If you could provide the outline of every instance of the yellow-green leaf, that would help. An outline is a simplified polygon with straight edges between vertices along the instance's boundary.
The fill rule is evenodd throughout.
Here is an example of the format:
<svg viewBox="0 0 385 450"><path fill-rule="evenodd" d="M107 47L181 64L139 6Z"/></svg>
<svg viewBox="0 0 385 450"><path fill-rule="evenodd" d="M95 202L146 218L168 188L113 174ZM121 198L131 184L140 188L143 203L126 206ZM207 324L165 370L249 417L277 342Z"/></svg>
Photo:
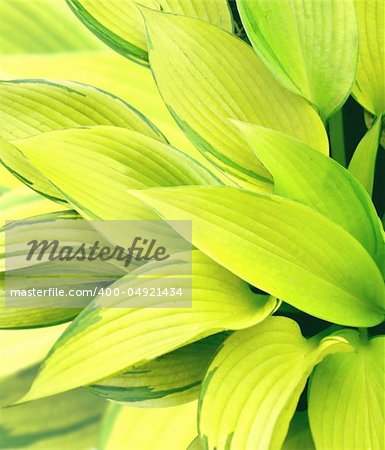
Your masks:
<svg viewBox="0 0 385 450"><path fill-rule="evenodd" d="M358 49L358 34L353 0L237 0L239 11L248 36L256 52L280 82L294 92L303 96L315 105L324 119L331 116L344 102L348 96L353 84L356 69Z"/></svg>
<svg viewBox="0 0 385 450"><path fill-rule="evenodd" d="M314 150L296 139L273 130L238 122L238 126L258 158L272 174L274 179L274 193L300 202L320 212L344 228L358 240L368 251L376 261L380 268L384 267L385 247L378 215L370 198L357 180L344 168L330 158Z"/></svg>
<svg viewBox="0 0 385 450"><path fill-rule="evenodd" d="M228 31L232 31L232 19L227 0L141 0L137 3L133 0L67 0L68 4L80 20L97 36L116 51L138 63L144 64L148 61L146 39L143 19L137 5L143 5L147 7L172 13L194 17L214 24Z"/></svg>
<svg viewBox="0 0 385 450"><path fill-rule="evenodd" d="M134 407L168 407L191 401L198 397L202 381L210 363L216 352L227 336L227 333L220 333L180 348L172 352L162 356L148 363L133 367L128 371L100 381L96 384L90 386L90 390L107 399L130 404Z"/></svg>
<svg viewBox="0 0 385 450"><path fill-rule="evenodd" d="M98 449L103 450L125 450L137 449L139 443L141 450L185 450L197 432L196 418L197 410L197 402L191 402L186 404L167 408L136 408L120 406L115 404L110 406L105 417L104 424L99 441Z"/></svg>
<svg viewBox="0 0 385 450"><path fill-rule="evenodd" d="M301 335L300 327L292 320L284 317L273 317L252 328L236 332L227 339L211 364L202 387L200 402L199 427L200 435L205 439L208 450L228 450L249 449L268 450L281 448L301 393L312 370L326 355L340 351L351 351L352 349L345 337L337 335L307 340Z"/></svg>
<svg viewBox="0 0 385 450"><path fill-rule="evenodd" d="M317 450L344 449L361 449L382 450L385 445L384 425L385 415L384 399L385 385L385 336L376 336L368 341L364 330L360 341L357 331L352 342L355 347L355 353L332 355L325 359L316 369L310 383L309 404L309 414L311 430L315 441Z"/></svg>
<svg viewBox="0 0 385 450"><path fill-rule="evenodd" d="M36 135L43 132L68 128L101 125L110 125L127 128L141 133L147 136L164 141L165 139L153 124L140 113L121 100L96 88L78 83L68 82L55 83L41 80L23 80L18 82L0 82L0 94L2 98L0 105L0 137L9 141ZM0 141L0 161L27 185L51 198L63 200L61 194L34 169L10 143Z"/></svg>
<svg viewBox="0 0 385 450"><path fill-rule="evenodd" d="M383 0L354 0L358 23L359 37L359 54L357 72L353 94L365 109L378 116L382 115L385 111L385 28L385 5Z"/></svg>
<svg viewBox="0 0 385 450"><path fill-rule="evenodd" d="M283 197L256 193L236 188L211 186L213 187L188 187L165 189L152 189L132 192L155 209L160 215L168 220L191 220L193 228L192 242L196 247L246 281L307 313L326 320L344 325L363 326L372 326L382 322L385 315L385 287L381 273L374 261L361 244L341 227L310 208Z"/></svg>
<svg viewBox="0 0 385 450"><path fill-rule="evenodd" d="M60 0L40 0L36 1L14 0L0 0L0 54L52 54L56 52L75 52L91 50L97 51L104 47L98 41L79 24L74 21L64 2Z"/></svg>
<svg viewBox="0 0 385 450"><path fill-rule="evenodd" d="M162 186L212 184L220 184L219 180L196 161L174 148L135 131L116 127L100 126L87 129L70 129L44 133L28 139L13 141L14 146L27 158L28 163L45 175L43 183L51 182L61 192L62 198L67 199L77 211L89 218L99 218L105 220L122 220L126 219L147 220L156 219L157 215L141 202L127 193L128 188L140 189L150 186Z"/></svg>
<svg viewBox="0 0 385 450"><path fill-rule="evenodd" d="M372 195L373 189L377 155L381 134L382 122L380 116L372 125L360 142L355 151L349 165L349 169L362 184L370 195Z"/></svg>
<svg viewBox="0 0 385 450"><path fill-rule="evenodd" d="M231 273L211 260L196 249L192 254L192 301L190 307L175 307L175 302L166 297L157 297L151 302L136 295L129 297L124 293L130 288L134 289L155 286L150 275L159 273L159 265L146 264L138 273L138 278L126 277L111 286L120 289L123 294L111 300L107 308L103 296L99 297L75 319L55 345L43 365L30 391L21 401L26 401L51 395L85 385L92 384L100 380L156 358L183 346L224 330L245 328L261 321L274 312L279 303L276 299L261 295L253 294L248 285ZM188 289L184 277L174 278L176 273L186 273L190 268L190 255L181 255L168 259L162 267L163 278L156 279L159 286L163 288L167 276L173 276L173 287ZM144 304L143 308L129 307L130 303L134 305Z"/></svg>
<svg viewBox="0 0 385 450"><path fill-rule="evenodd" d="M238 183L267 188L265 184L271 182L269 174L257 160L234 126L227 120L230 118L255 123L293 135L327 154L328 146L325 130L319 116L304 99L281 87L248 45L237 38L214 26L195 19L158 12L143 8L148 33L150 62L159 90L172 115L186 134L203 154L223 170L238 177Z"/></svg>
<svg viewBox="0 0 385 450"><path fill-rule="evenodd" d="M83 389L79 389L55 397L0 411L0 437L1 447L5 449L19 448L36 450L60 448L62 450L88 450L95 447L99 430L101 426L103 414L106 408L107 403ZM28 386L36 372L36 368L34 367L1 381L0 386L1 392L0 401L2 405L21 395Z"/></svg>

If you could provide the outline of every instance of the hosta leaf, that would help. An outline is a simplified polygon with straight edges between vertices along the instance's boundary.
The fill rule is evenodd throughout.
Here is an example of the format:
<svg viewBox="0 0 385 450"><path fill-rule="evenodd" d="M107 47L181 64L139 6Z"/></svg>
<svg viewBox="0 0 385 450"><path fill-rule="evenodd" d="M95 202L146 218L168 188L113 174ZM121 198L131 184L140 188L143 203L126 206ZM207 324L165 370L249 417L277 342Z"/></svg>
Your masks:
<svg viewBox="0 0 385 450"><path fill-rule="evenodd" d="M318 450L365 448L375 450L380 450L384 448L384 389L385 371L384 367L385 341L385 336L377 336L367 341L364 336L361 341L356 333L354 341L356 352L348 354L333 355L324 360L317 368L311 380L309 398L309 413L311 430Z"/></svg>
<svg viewBox="0 0 385 450"><path fill-rule="evenodd" d="M57 204L45 198L28 188L22 187L10 191L0 197L0 226L4 225L5 221L21 219L25 217L31 216L43 213L55 212L58 208Z"/></svg>
<svg viewBox="0 0 385 450"><path fill-rule="evenodd" d="M189 187L169 189L155 189L136 191L136 195L151 206L166 219L193 220L193 244L209 256L251 284L314 316L344 325L370 326L383 322L385 310L385 289L381 274L374 261L362 246L347 232L317 212L296 202L281 197L257 193L229 187Z"/></svg>
<svg viewBox="0 0 385 450"><path fill-rule="evenodd" d="M308 418L307 411L295 412L292 420L290 424L289 430L284 443L281 450L315 450L313 439L310 431Z"/></svg>
<svg viewBox="0 0 385 450"><path fill-rule="evenodd" d="M140 448L144 450L159 450L163 449L176 450L185 450L190 442L197 433L196 418L197 402L191 402L186 404L168 408L138 408L126 407L114 404L109 407L103 423L104 423L99 441L98 449L103 450L133 449L138 448L138 443L140 443ZM149 424L151 424L151 431L149 431Z"/></svg>
<svg viewBox="0 0 385 450"><path fill-rule="evenodd" d="M291 134L320 150L326 153L328 146L323 125L316 113L306 101L281 87L248 45L237 38L214 26L191 18L162 13L143 8L147 26L150 53L150 62L159 90L176 121L186 134L205 156L227 172L237 175L240 183L264 186L270 181L269 174L257 160L228 118L237 119L258 124Z"/></svg>
<svg viewBox="0 0 385 450"><path fill-rule="evenodd" d="M16 81L1 81L0 86L0 91L2 99L0 106L0 136L8 140L24 138L44 132L68 128L101 125L110 125L130 129L159 140L165 140L157 128L138 111L122 100L108 93L89 85L69 81L53 82L42 80L20 80Z"/></svg>
<svg viewBox="0 0 385 450"><path fill-rule="evenodd" d="M102 397L116 401L130 403L134 407L168 407L188 402L197 398L201 384L207 369L216 352L227 336L227 333L221 333L180 348L168 354L162 356L146 364L133 367L127 372L100 381L95 385L90 386L91 390Z"/></svg>
<svg viewBox="0 0 385 450"><path fill-rule="evenodd" d="M373 124L362 139L356 149L349 165L349 169L362 184L370 195L372 195L376 165L377 151L379 146L379 142L381 134L381 117L379 117Z"/></svg>
<svg viewBox="0 0 385 450"><path fill-rule="evenodd" d="M167 186L197 184L220 184L216 177L194 160L176 149L144 135L124 128L102 126L85 129L70 129L41 134L28 139L13 142L33 166L44 174L48 180L54 184L78 211L89 217L114 220L125 219L156 219L157 215L141 202L127 194L127 188L139 189L149 186Z"/></svg>
<svg viewBox="0 0 385 450"><path fill-rule="evenodd" d="M290 319L282 317L272 317L255 327L237 332L227 339L211 364L202 387L200 402L199 427L200 434L206 441L208 449L225 450L248 449L254 448L260 450L281 448L301 393L314 366L327 355L339 351L350 351L351 347L346 339L340 336L327 336L322 339L314 338L308 341L302 336L298 325Z"/></svg>
<svg viewBox="0 0 385 450"><path fill-rule="evenodd" d="M232 31L232 19L229 7L226 0L141 0L137 3L133 0L67 0L67 2L77 16L91 31L108 45L121 54L144 65L148 59L146 40L143 18L138 8L138 4L155 9L198 18L212 23L229 31Z"/></svg>
<svg viewBox="0 0 385 450"><path fill-rule="evenodd" d="M74 21L64 2L57 0L40 0L36 2L32 1L14 0L0 0L0 54L15 54L19 53L50 54L57 52L73 52L91 50L100 50L103 46L79 24Z"/></svg>
<svg viewBox="0 0 385 450"><path fill-rule="evenodd" d="M378 116L385 112L385 33L385 8L383 0L355 0L355 6L358 23L359 35L359 54L357 72L353 94L365 109Z"/></svg>
<svg viewBox="0 0 385 450"><path fill-rule="evenodd" d="M368 251L380 266L384 265L385 248L381 229L379 225L378 216L370 198L354 177L345 169L333 160L312 149L294 138L272 130L238 122L238 126L258 158L272 174L274 179L274 193L300 202L322 213L351 233Z"/></svg>
<svg viewBox="0 0 385 450"><path fill-rule="evenodd" d="M20 371L40 362L45 357L52 346L65 329L67 325L63 324L48 328L41 328L22 330L0 330L0 358L2 362L2 367L0 379L13 375Z"/></svg>
<svg viewBox="0 0 385 450"><path fill-rule="evenodd" d="M98 431L100 427L102 416L107 405L105 402L83 389L79 389L53 398L47 399L5 410L0 411L0 439L2 447L7 449L16 448L47 449L59 448L65 450L87 450L95 447ZM30 382L35 372L33 368L0 382L2 404L20 395Z"/></svg>
<svg viewBox="0 0 385 450"><path fill-rule="evenodd" d="M81 126L110 125L127 128L157 139L165 140L156 127L137 111L121 100L93 87L77 83L69 82L54 83L38 80L32 81L6 82L0 83L0 91L2 98L0 106L0 137L9 140L24 138L48 131ZM0 142L0 161L25 183L34 189L48 196L62 200L60 193L41 176L20 154L16 149L4 142Z"/></svg>
<svg viewBox="0 0 385 450"><path fill-rule="evenodd" d="M23 400L44 397L80 386L94 383L104 378L149 361L183 346L223 330L244 328L261 321L274 311L278 304L274 298L253 294L247 284L196 250L193 252L192 275L192 306L175 308L175 304L166 297L155 298L156 303L142 308L127 308L127 296L123 294L115 300L113 307L103 308L103 298L99 298L74 321L58 341L43 364L40 372L31 390ZM130 287L135 288L148 286L152 279L142 278L127 278L114 283L113 288L118 287L124 292ZM163 275L174 274L176 269L174 260L170 258L163 267ZM178 269L189 268L189 264L180 256L178 264ZM182 278L174 279L174 287L185 286ZM151 275L151 269L146 266L141 275ZM130 297L129 301L134 303L135 297Z"/></svg>
<svg viewBox="0 0 385 450"><path fill-rule="evenodd" d="M286 86L294 92L302 95L316 105L323 117L327 118L343 104L350 92L355 76L358 48L358 35L353 0L324 0L320 1L296 0L236 0L248 36L256 52L276 77Z"/></svg>

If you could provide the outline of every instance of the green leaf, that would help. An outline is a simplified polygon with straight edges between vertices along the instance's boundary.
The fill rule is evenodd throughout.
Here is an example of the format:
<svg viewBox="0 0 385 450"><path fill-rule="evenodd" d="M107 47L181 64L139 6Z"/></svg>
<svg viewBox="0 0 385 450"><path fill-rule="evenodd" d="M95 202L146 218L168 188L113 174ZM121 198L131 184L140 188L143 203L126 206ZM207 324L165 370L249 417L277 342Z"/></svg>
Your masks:
<svg viewBox="0 0 385 450"><path fill-rule="evenodd" d="M58 209L58 205L35 192L30 189L23 186L23 187L11 190L0 197L0 226L5 225L5 221L15 220L44 213L54 212ZM1 166L4 171L7 170Z"/></svg>
<svg viewBox="0 0 385 450"><path fill-rule="evenodd" d="M159 140L165 140L157 128L136 110L121 100L105 92L91 86L70 82L57 83L39 80L22 80L24 81L0 82L0 92L2 99L0 106L0 137L6 140L12 140L33 136L43 132L68 128L101 125L111 125L130 129ZM59 192L38 173L20 154L17 150L5 142L0 141L0 161L20 179L30 187L52 198L63 200ZM46 154L48 149L43 149Z"/></svg>
<svg viewBox="0 0 385 450"><path fill-rule="evenodd" d="M186 449L188 445L197 433L196 418L197 402L191 402L186 404L167 408L140 408L124 407L116 404L112 404L107 411L99 441L98 450L110 450L137 449L140 442L140 448L144 450L158 450L169 449L182 450Z"/></svg>
<svg viewBox="0 0 385 450"><path fill-rule="evenodd" d="M0 376L0 380L7 377L38 363L45 357L52 346L65 329L67 325L63 324L48 328L41 328L22 330L0 330L0 358L2 362L2 368Z"/></svg>
<svg viewBox="0 0 385 450"><path fill-rule="evenodd" d="M309 414L311 430L318 450L365 448L375 450L381 450L385 446L383 427L385 417L383 400L385 388L384 384L385 376L384 362L385 346L385 336L376 336L368 341L364 331L361 337L355 332L353 343L355 347L355 353L333 355L324 360L317 368L311 380L309 398Z"/></svg>
<svg viewBox="0 0 385 450"><path fill-rule="evenodd" d="M355 0L355 6L358 24L359 36L359 54L357 72L353 94L358 101L365 109L378 116L382 115L385 111L385 39L384 35L385 23L385 8L383 0Z"/></svg>
<svg viewBox="0 0 385 450"><path fill-rule="evenodd" d="M333 160L312 149L294 138L272 130L238 122L238 126L258 158L270 172L274 179L274 193L295 200L316 210L344 228L358 240L368 251L376 261L380 268L384 265L385 247L377 213L370 198L357 180L345 169Z"/></svg>
<svg viewBox="0 0 385 450"><path fill-rule="evenodd" d="M355 151L349 165L349 169L362 184L370 195L372 195L376 165L377 152L379 145L382 124L380 116L372 125L360 142Z"/></svg>
<svg viewBox="0 0 385 450"><path fill-rule="evenodd" d="M281 87L248 45L237 38L214 26L191 18L162 13L143 8L148 33L150 62L159 90L172 115L185 133L204 155L224 171L238 177L238 183L248 186L258 186L268 190L267 183L271 183L269 174L257 160L234 126L229 122L227 118L237 119L276 129L295 136L327 154L328 146L325 130L319 117L309 104L305 100Z"/></svg>
<svg viewBox="0 0 385 450"><path fill-rule="evenodd" d="M100 50L103 46L79 24L74 21L64 2L55 0L39 0L39 2L18 0L13 1L1 0L0 5L0 54L24 54L28 53L39 54L52 54L58 52L72 52L92 50Z"/></svg>
<svg viewBox="0 0 385 450"><path fill-rule="evenodd" d="M58 82L43 80L20 80L16 81L1 81L0 86L2 101L0 105L0 136L7 140L26 138L40 133L67 128L101 125L110 125L125 128L136 131L158 140L165 141L165 139L157 128L138 111L122 100L110 94L95 87L80 83L65 81Z"/></svg>
<svg viewBox="0 0 385 450"><path fill-rule="evenodd" d="M284 443L281 450L315 450L315 446L313 440L310 430L308 416L307 411L295 412L292 420L290 424L289 430Z"/></svg>
<svg viewBox="0 0 385 450"><path fill-rule="evenodd" d="M362 246L342 228L312 209L285 198L228 187L212 187L188 187L169 189L154 189L135 191L135 195L145 201L166 219L191 220L193 224L193 244L216 261L249 283L307 313L325 320L345 325L360 326L373 326L383 321L385 309L385 288L381 274L374 261Z"/></svg>
<svg viewBox="0 0 385 450"><path fill-rule="evenodd" d="M127 194L127 188L139 189L151 186L172 186L179 185L220 184L219 180L196 161L176 149L135 131L116 127L100 126L87 129L70 129L41 134L28 139L12 141L27 159L38 170L60 191L62 196L70 202L79 213L93 219L98 218L105 220L156 219L157 215L139 200Z"/></svg>
<svg viewBox="0 0 385 450"><path fill-rule="evenodd" d="M58 341L43 364L41 370L30 391L22 401L48 396L84 385L92 384L104 378L149 361L183 346L224 330L240 329L258 323L274 312L279 303L276 299L252 293L248 285L195 249L192 253L192 303L190 307L175 307L175 303L166 297L154 298L155 304L146 304L146 299L136 298L145 306L141 308L127 307L127 295L123 294L106 307L102 297L97 298L92 304L77 317ZM159 274L159 267L148 264L134 272L142 277L136 278L128 277L120 280L112 286L126 293L128 288L135 289L152 285L151 276L154 270ZM162 276L173 276L174 281L173 287L187 289L183 277L175 278L175 273L185 273L190 267L189 255L170 258L163 264ZM135 296L128 299L130 303L135 301ZM162 288L162 278L157 280Z"/></svg>
<svg viewBox="0 0 385 450"><path fill-rule="evenodd" d="M224 450L251 449L278 449L282 446L298 401L307 379L313 369L326 355L339 351L350 351L351 347L343 335L328 336L321 339L317 337L307 341L302 335L299 327L293 320L283 317L271 317L255 327L236 332L225 342L210 366L207 376L202 387L200 402L199 425L200 434L206 441L208 449Z"/></svg>
<svg viewBox="0 0 385 450"><path fill-rule="evenodd" d="M0 411L0 440L3 448L53 449L58 448L65 450L87 450L94 447L96 443L96 437L101 424L101 420L106 406L105 402L83 389L63 394L59 396ZM3 404L20 395L31 381L36 370L32 368L0 382L2 396L1 400Z"/></svg>
<svg viewBox="0 0 385 450"><path fill-rule="evenodd" d="M113 49L136 62L146 64L148 58L145 31L142 17L137 4L167 12L194 17L214 24L228 31L232 31L232 19L229 7L226 0L175 0L171 2L167 0L142 0L138 3L132 0L67 0L68 4L77 16L92 32Z"/></svg>
<svg viewBox="0 0 385 450"><path fill-rule="evenodd" d="M5 290L13 289L48 289L54 287L58 289L93 289L97 286L112 284L117 279L127 274L127 270L106 262L72 261L64 265L60 262L34 261L27 262L26 257L31 249L26 243L33 239L50 241L60 238L59 249L65 246L78 246L82 244L92 244L98 240L102 245L107 245L105 239L85 221L73 211L52 213L9 223L0 230L0 328L8 329L55 325L72 319L83 310L79 305L90 303L93 297L87 294L73 298L69 297L53 296L43 297L36 307L37 298L32 299L34 307L29 307L26 298L23 307L13 307L9 291L7 298Z"/></svg>
<svg viewBox="0 0 385 450"><path fill-rule="evenodd" d="M143 365L134 366L128 371L100 381L95 385L90 386L91 390L104 398L120 402L129 403L133 406L144 407L168 407L188 402L197 398L201 384L207 369L216 352L227 336L227 333L221 333L185 346Z"/></svg>
<svg viewBox="0 0 385 450"><path fill-rule="evenodd" d="M324 119L332 115L344 103L350 92L354 81L358 50L358 34L353 0L324 0L320 1L296 0L237 0L239 11L248 36L256 52L280 82L294 92L303 96L315 105Z"/></svg>

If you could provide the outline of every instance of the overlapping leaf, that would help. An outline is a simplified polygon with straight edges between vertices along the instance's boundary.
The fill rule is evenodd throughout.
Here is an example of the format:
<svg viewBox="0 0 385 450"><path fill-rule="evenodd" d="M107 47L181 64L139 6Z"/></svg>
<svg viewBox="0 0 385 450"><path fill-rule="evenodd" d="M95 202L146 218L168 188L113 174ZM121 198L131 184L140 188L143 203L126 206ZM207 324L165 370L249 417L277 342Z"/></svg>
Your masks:
<svg viewBox="0 0 385 450"><path fill-rule="evenodd" d="M23 1L13 1L1 0L0 5L0 54L15 54L19 53L42 54L52 54L56 52L74 52L91 50L96 51L102 49L102 44L81 26L72 19L71 14L62 1L55 0Z"/></svg>
<svg viewBox="0 0 385 450"><path fill-rule="evenodd" d="M98 445L99 450L112 450L137 448L139 442L142 449L151 450L169 449L182 450L186 448L197 432L196 419L197 402L191 402L186 404L168 408L148 408L150 409L126 407L114 404L110 406L105 418ZM151 432L149 432L149 424L151 424Z"/></svg>
<svg viewBox="0 0 385 450"><path fill-rule="evenodd" d="M288 430L290 421L294 413L296 405L308 377L315 365L327 355L339 351L348 351L352 349L344 336L332 335L320 339L316 338L308 341L302 337L299 327L293 320L282 317L273 317L254 327L234 333L225 343L210 366L207 377L203 384L200 402L200 434L206 441L207 449L225 450L256 448L263 450L281 448Z"/></svg>
<svg viewBox="0 0 385 450"><path fill-rule="evenodd" d="M351 233L368 251L373 257L381 269L384 265L385 247L377 213L370 198L354 177L348 171L331 159L312 149L294 138L272 130L247 124L237 123L240 129L258 158L272 174L274 179L274 193L300 202L322 213Z"/></svg>
<svg viewBox="0 0 385 450"><path fill-rule="evenodd" d="M385 364L384 360L385 348L385 336L376 336L367 341L365 337L360 340L357 332L353 341L355 348L355 353L333 355L327 358L317 367L311 380L309 398L309 413L311 430L318 450L365 448L376 450L382 450L385 444L383 427L385 415L384 396ZM347 429L347 424L351 425Z"/></svg>
<svg viewBox="0 0 385 450"><path fill-rule="evenodd" d="M355 151L349 165L349 169L362 184L370 195L372 195L374 182L377 154L381 133L381 118L378 118L372 125L360 142Z"/></svg>
<svg viewBox="0 0 385 450"><path fill-rule="evenodd" d="M9 140L24 138L44 132L74 127L101 125L112 125L133 130L156 139L165 140L155 126L137 111L119 99L90 86L70 82L52 83L32 80L16 82L1 82L0 89L2 100L0 106L0 137ZM40 175L22 156L14 147L3 140L0 144L0 159L2 163L25 183L36 190L48 196L62 200L61 194Z"/></svg>
<svg viewBox="0 0 385 450"><path fill-rule="evenodd" d="M359 32L359 54L357 72L353 94L365 109L378 116L385 112L385 85L384 81L385 77L385 6L383 0L354 0Z"/></svg>
<svg viewBox="0 0 385 450"><path fill-rule="evenodd" d="M188 402L197 398L201 384L207 369L217 350L227 336L227 333L221 333L188 345L160 357L146 364L133 367L128 371L113 377L102 380L90 387L92 391L108 399L128 403L132 406L147 407L168 407Z"/></svg>
<svg viewBox="0 0 385 450"><path fill-rule="evenodd" d="M318 1L296 0L236 0L248 36L256 52L279 80L292 91L302 95L316 105L323 117L327 118L343 104L350 92L355 76L358 48L358 35L353 0L328 0Z"/></svg>
<svg viewBox="0 0 385 450"><path fill-rule="evenodd" d="M184 300L178 308L172 298L156 297L149 304L149 299L138 297L139 293L128 298L126 293L128 288L140 288L151 286L151 274L159 274L159 267L148 264L140 270L137 278L123 278L112 286L121 289L122 294L111 301L106 309L103 297L97 298L93 304L77 317L52 349L30 391L23 400L30 400L69 390L75 387L94 383L104 378L153 359L188 344L224 330L245 328L263 320L275 310L278 304L275 299L252 293L248 285L195 249L192 254L192 302L189 306ZM166 261L162 268L162 277L157 279L157 287L163 287L168 278L191 268L189 258L179 255ZM184 277L173 278L173 287L189 290ZM143 304L142 308L130 308L130 304L139 304Z"/></svg>
<svg viewBox="0 0 385 450"><path fill-rule="evenodd" d="M193 220L193 244L216 261L253 285L316 317L345 325L366 326L376 325L384 320L385 310L385 288L382 276L374 261L364 248L348 233L325 217L308 207L282 197L260 194L229 187L212 187L189 187L169 189L156 189L136 191L135 195L144 200L166 219Z"/></svg>
<svg viewBox="0 0 385 450"><path fill-rule="evenodd" d="M269 174L256 159L228 118L238 119L258 124L282 131L295 136L323 152L327 152L326 134L321 121L309 104L303 99L282 88L247 44L214 26L195 19L158 12L143 8L148 33L151 67L164 100L177 122L186 134L205 156L224 170L237 176L239 183L262 187L268 190Z"/></svg>
<svg viewBox="0 0 385 450"><path fill-rule="evenodd" d="M2 363L0 378L2 379L11 375L15 375L20 371L28 368L40 362L47 354L49 350L65 329L66 324L54 326L49 328L41 328L22 330L0 330L0 356Z"/></svg>
<svg viewBox="0 0 385 450"><path fill-rule="evenodd" d="M3 448L25 448L38 449L59 448L65 450L86 450L95 446L102 417L107 403L83 389L60 395L54 398L47 399L5 410L0 410L0 440ZM1 405L6 404L21 395L32 379L36 371L35 368L31 368L16 375L1 381Z"/></svg>
<svg viewBox="0 0 385 450"><path fill-rule="evenodd" d="M102 126L85 129L62 130L38 135L29 139L13 141L18 150L22 152L29 162L60 190L62 196L70 201L74 208L87 217L114 220L142 219L147 220L156 219L157 215L151 211L140 201L126 194L128 188L140 189L144 187L201 184L220 184L216 177L197 162L176 149L144 135L124 128ZM60 165L56 164L60 159Z"/></svg>
<svg viewBox="0 0 385 450"><path fill-rule="evenodd" d="M138 4L155 9L198 18L223 28L228 31L232 31L232 19L229 7L226 0L141 0L137 2L130 0L67 0L68 4L79 18L91 31L108 45L123 55L142 64L146 64L148 59L145 33L143 19L138 8Z"/></svg>

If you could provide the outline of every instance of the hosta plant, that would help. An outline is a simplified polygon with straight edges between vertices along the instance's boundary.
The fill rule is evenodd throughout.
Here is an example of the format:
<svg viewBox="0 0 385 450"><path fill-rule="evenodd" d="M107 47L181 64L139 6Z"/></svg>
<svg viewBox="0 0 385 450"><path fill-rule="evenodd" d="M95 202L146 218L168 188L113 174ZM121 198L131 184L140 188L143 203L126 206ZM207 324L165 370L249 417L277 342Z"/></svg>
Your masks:
<svg viewBox="0 0 385 450"><path fill-rule="evenodd" d="M65 215L75 220L184 220L192 222L192 306L188 308L106 308L98 296L84 309L55 308L15 309L4 303L4 264L2 268L3 295L0 322L2 329L43 328L52 347L35 374L31 389L21 398L10 398L6 403L30 403L9 409L9 414L59 394L79 400L77 424L93 408L93 420L100 420L105 399L110 403L99 440L99 448L155 449L260 450L268 449L375 450L384 449L385 342L383 324L385 318L384 155L380 147L385 100L384 0L240 0L229 5L225 0L67 0L67 4L84 25L105 43L94 41L90 32L79 27L68 45L107 46L151 72L158 91L173 120L161 109L168 126L161 129L124 99L89 83L40 79L3 80L0 84L0 156L3 166L35 192L51 201L32 213L52 221ZM353 103L369 126L352 155L348 153L350 108ZM113 286L129 288L134 281L122 272ZM0 199L5 211L16 201L6 192ZM51 337L49 326L71 322ZM119 56L120 71L133 67ZM90 391L97 395L89 407Z"/></svg>

